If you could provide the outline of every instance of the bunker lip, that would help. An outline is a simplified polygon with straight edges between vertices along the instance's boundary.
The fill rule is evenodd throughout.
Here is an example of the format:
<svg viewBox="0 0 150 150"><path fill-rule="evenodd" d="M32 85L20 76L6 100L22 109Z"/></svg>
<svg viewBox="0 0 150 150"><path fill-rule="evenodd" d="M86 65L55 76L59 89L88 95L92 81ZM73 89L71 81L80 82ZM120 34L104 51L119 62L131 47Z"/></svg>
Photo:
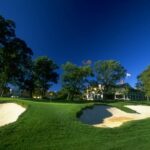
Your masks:
<svg viewBox="0 0 150 150"><path fill-rule="evenodd" d="M17 104L13 103L3 103L1 104L0 105L0 127L14 122L17 121L17 120L22 113L27 109Z"/></svg>
<svg viewBox="0 0 150 150"><path fill-rule="evenodd" d="M134 120L138 120L145 119L150 117L150 106L138 105L127 105L124 107L126 107L133 110L137 112L138 113L128 113L121 110L117 108L113 107L107 109L112 115L113 116L104 119L102 123L92 125L96 127L111 128L118 127L122 125L123 123Z"/></svg>

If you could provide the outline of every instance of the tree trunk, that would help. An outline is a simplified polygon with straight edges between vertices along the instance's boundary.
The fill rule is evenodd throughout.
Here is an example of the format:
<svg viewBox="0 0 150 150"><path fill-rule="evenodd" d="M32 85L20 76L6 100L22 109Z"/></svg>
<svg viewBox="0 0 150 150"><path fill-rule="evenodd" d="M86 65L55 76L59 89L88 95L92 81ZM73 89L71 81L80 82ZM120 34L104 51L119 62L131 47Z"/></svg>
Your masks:
<svg viewBox="0 0 150 150"><path fill-rule="evenodd" d="M149 101L149 97L147 95L147 101Z"/></svg>
<svg viewBox="0 0 150 150"><path fill-rule="evenodd" d="M70 93L68 93L67 100L67 102L70 98Z"/></svg>
<svg viewBox="0 0 150 150"><path fill-rule="evenodd" d="M68 100L73 100L74 96L74 94L70 93L68 93L67 100L70 101Z"/></svg>
<svg viewBox="0 0 150 150"><path fill-rule="evenodd" d="M3 97L4 91L4 89L2 89L1 93L1 97Z"/></svg>

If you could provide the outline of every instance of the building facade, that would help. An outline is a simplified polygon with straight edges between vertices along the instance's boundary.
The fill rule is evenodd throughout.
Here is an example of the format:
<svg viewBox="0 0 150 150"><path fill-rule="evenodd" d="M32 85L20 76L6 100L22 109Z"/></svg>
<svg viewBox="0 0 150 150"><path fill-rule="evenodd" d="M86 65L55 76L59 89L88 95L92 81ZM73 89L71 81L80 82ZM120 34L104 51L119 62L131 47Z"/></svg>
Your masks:
<svg viewBox="0 0 150 150"><path fill-rule="evenodd" d="M103 86L99 84L96 88L96 86L92 87L89 87L87 88L85 93L84 94L84 98L87 100L102 100L106 99L123 100L145 100L146 98L145 93L141 91L133 88L131 87L127 84L123 84L112 87L112 88L111 92L107 93L108 94L104 93L104 88Z"/></svg>

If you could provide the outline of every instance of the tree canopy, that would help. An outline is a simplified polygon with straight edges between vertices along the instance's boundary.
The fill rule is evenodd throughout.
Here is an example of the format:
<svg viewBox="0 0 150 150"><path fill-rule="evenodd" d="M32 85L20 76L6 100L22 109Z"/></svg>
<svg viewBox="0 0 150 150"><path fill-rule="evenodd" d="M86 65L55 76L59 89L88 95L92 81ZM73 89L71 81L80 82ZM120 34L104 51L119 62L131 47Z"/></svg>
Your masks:
<svg viewBox="0 0 150 150"><path fill-rule="evenodd" d="M148 66L147 69L142 72L138 77L138 79L137 88L144 91L146 94L146 95L150 97L150 66Z"/></svg>
<svg viewBox="0 0 150 150"><path fill-rule="evenodd" d="M48 90L52 83L57 83L58 77L58 72L57 74L56 69L58 69L58 66L51 60L46 56L40 56L42 57L38 57L35 61L34 59L33 66L33 72L35 89L37 91L40 93L42 97L45 97L45 94L47 90Z"/></svg>
<svg viewBox="0 0 150 150"><path fill-rule="evenodd" d="M3 47L4 46L15 37L15 27L16 27L14 22L11 20L3 18L5 17L0 16L0 47Z"/></svg>
<svg viewBox="0 0 150 150"><path fill-rule="evenodd" d="M27 45L24 41L19 38L16 37L15 32L15 25L13 21L4 19L1 15L0 18L0 85L1 95L3 95L3 92L6 87L8 83L12 83L20 86L28 77L30 75L28 74L31 67L30 68L31 65L33 52L32 51Z"/></svg>
<svg viewBox="0 0 150 150"><path fill-rule="evenodd" d="M78 66L74 64L71 63L71 62L67 62L61 67L63 67L62 84L63 88L67 90L68 94L67 100L70 100L74 98L76 96L74 95L79 95L81 92L85 87L85 83L87 82L87 78L92 75L92 71L90 66L88 65L82 66Z"/></svg>
<svg viewBox="0 0 150 150"><path fill-rule="evenodd" d="M126 74L126 71L124 67L118 62L114 60L103 60L101 61L97 61L94 66L94 69L95 75L99 84L102 84L100 85L104 86L104 91L107 92L108 92L108 91L111 87L112 86L116 85L121 79L125 78Z"/></svg>

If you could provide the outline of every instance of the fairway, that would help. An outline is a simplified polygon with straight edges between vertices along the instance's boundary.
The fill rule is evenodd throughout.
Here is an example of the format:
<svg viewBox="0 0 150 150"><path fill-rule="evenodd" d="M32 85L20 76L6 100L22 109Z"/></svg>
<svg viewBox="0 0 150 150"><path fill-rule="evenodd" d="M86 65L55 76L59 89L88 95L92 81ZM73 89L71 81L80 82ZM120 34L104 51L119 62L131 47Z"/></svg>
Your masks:
<svg viewBox="0 0 150 150"><path fill-rule="evenodd" d="M146 150L150 149L150 119L146 119L138 121L134 121L126 123L122 127L112 129L108 128L99 128L93 127L89 125L83 124L77 119L76 114L83 108L90 105L92 105L95 103L84 103L80 104L72 103L63 103L41 102L36 102L24 100L11 100L13 99L3 100L1 98L0 103L5 102L15 102L27 108L26 112L22 114L17 122L10 124L6 126L0 127L0 150L32 150L36 149L47 150L47 149L54 150L92 150L90 149L99 150L133 150L131 149L142 150L140 149ZM123 106L132 103L123 102L116 102L112 103L108 103L108 105L117 107L123 110L129 112L133 111L129 109L124 107ZM136 104L140 104L140 102L136 102Z"/></svg>

